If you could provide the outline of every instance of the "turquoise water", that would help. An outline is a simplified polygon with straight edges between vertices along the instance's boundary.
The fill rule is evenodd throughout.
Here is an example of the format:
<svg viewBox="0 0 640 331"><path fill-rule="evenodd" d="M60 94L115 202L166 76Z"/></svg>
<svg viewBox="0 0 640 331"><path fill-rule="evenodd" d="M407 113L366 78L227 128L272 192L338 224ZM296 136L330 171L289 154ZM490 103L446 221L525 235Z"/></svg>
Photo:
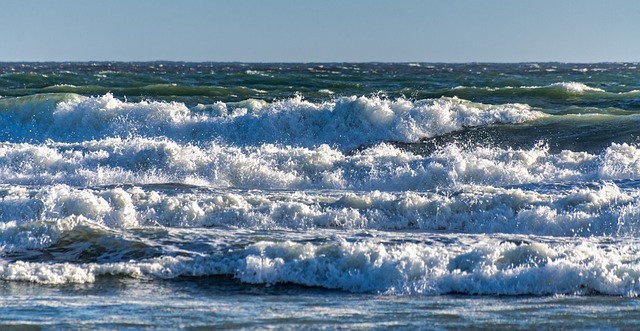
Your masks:
<svg viewBox="0 0 640 331"><path fill-rule="evenodd" d="M148 63L0 63L0 279L3 295L0 301L0 326L22 329L292 329L632 329L637 322L637 296L640 289L640 150L639 146L640 72L634 63L569 64L557 63L489 64L372 63L360 64Z"/></svg>

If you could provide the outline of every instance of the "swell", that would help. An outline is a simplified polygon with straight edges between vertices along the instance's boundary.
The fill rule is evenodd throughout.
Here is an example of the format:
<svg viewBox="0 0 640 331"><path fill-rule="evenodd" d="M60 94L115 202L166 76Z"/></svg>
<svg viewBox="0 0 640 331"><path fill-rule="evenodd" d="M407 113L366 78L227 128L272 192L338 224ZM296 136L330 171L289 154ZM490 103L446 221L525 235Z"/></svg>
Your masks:
<svg viewBox="0 0 640 331"><path fill-rule="evenodd" d="M466 128L434 137L421 139L420 143L406 144L396 144L400 147L417 153L428 154L440 148L454 143L469 147L494 146L508 147L515 149L530 149L542 143L553 153L559 153L566 150L599 154L606 150L613 143L634 145L640 141L640 131L638 127L640 117L635 113L612 109L608 111L598 110L600 113L589 113L582 109L583 113L564 115L551 115L538 120L514 125L500 123L492 125Z"/></svg>
<svg viewBox="0 0 640 331"><path fill-rule="evenodd" d="M128 96L140 96L148 98L161 99L174 99L177 97L202 97L206 100L208 98L222 98L227 99L231 95L235 99L245 99L259 97L265 95L266 91L239 86L235 87L211 86L192 86L172 84L157 84L127 87L116 87L92 85L77 86L73 85L63 84L59 85L50 86L39 89L38 93L72 93L84 95L104 95L110 93L117 95Z"/></svg>
<svg viewBox="0 0 640 331"><path fill-rule="evenodd" d="M564 111L568 106L574 106L600 108L616 108L635 111L640 110L640 90L634 89L611 92L599 87L592 87L580 82L563 82L540 86L514 86L484 87L458 86L449 91L443 91L443 95L460 97L460 98L482 102L503 102L509 100L528 104L535 107L541 107L549 109L559 108Z"/></svg>

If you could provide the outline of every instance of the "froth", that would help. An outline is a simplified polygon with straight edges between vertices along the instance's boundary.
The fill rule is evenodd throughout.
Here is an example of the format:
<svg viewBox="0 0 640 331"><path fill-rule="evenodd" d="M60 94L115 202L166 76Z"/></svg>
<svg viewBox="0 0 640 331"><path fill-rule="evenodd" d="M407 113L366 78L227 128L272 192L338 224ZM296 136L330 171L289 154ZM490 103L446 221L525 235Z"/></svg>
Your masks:
<svg viewBox="0 0 640 331"><path fill-rule="evenodd" d="M598 155L581 152L563 151L555 155L543 144L529 149L508 149L497 147L466 147L453 143L440 148L428 155L417 154L390 144L380 144L347 153L325 144L313 148L284 146L271 144L247 147L231 146L214 142L197 145L185 144L167 139L129 138L109 138L103 140L78 143L58 143L50 141L39 145L6 143L0 144L0 173L5 184L20 185L61 185L82 186L124 184L184 183L220 188L259 189L334 189L400 191L428 191L438 189L454 189L471 185L495 186L638 179L640 175L636 164L640 156L637 146L625 144L613 144Z"/></svg>
<svg viewBox="0 0 640 331"><path fill-rule="evenodd" d="M640 191L633 189L622 189L612 182L591 188L551 187L544 194L537 188L499 188L480 186L437 192L374 192L363 193L332 191L299 192L293 191L232 191L173 186L169 191L160 188L131 186L126 188L78 189L62 185L33 189L12 187L2 192L3 199L0 203L3 244L8 251L45 247L80 221L98 225L107 229L126 229L144 226L158 226L179 228L206 227L269 229L308 229L325 228L390 230L395 229L418 229L434 231L452 231L464 233L507 233L566 236L636 235L640 229L636 217L640 204Z"/></svg>
<svg viewBox="0 0 640 331"><path fill-rule="evenodd" d="M212 251L207 254L185 254L119 262L74 264L68 263L17 262L0 264L0 279L51 284L82 283L93 282L97 277L110 276L140 277L165 279L183 276L199 277L215 275L232 276L243 282L261 284L287 283L348 291L392 294L435 295L452 293L504 295L597 294L637 296L640 290L636 280L640 275L640 268L636 262L639 250L636 242L620 241L613 247L610 242L593 239L557 242L527 237L510 239L498 236L494 238L461 236L432 235L427 238L408 235L402 241L374 238L349 241L337 237L333 242L260 241L230 250Z"/></svg>
<svg viewBox="0 0 640 331"><path fill-rule="evenodd" d="M551 87L558 87L570 93L579 94L586 92L605 92L603 89L591 87L583 83L575 82L563 82L561 83L555 83L548 86Z"/></svg>
<svg viewBox="0 0 640 331"><path fill-rule="evenodd" d="M328 144L347 149L382 141L416 142L425 137L431 137L470 126L478 126L496 123L516 123L535 119L544 115L521 104L493 105L480 104L454 98L413 101L402 98L392 100L379 97L343 97L320 103L307 102L300 96L271 103L255 100L226 104L221 102L211 105L199 105L191 109L180 103L154 102L146 101L135 103L121 101L109 94L98 97L82 97L75 95L58 95L33 97L27 100L19 99L4 104L9 109L0 116L12 141L44 141L48 139L60 142L77 142L97 139L131 137L165 137L176 140L197 142L219 140L232 145L271 143L301 146L313 146ZM25 108L35 110L25 113Z"/></svg>
<svg viewBox="0 0 640 331"><path fill-rule="evenodd" d="M528 294L595 293L623 295L636 295L640 289L634 280L640 275L638 264L624 262L637 255L637 247L634 243L624 244L625 250L621 251L598 247L597 242L569 243L563 244L496 242L476 242L472 248L458 246L422 245L409 243L388 245L372 242L341 243L326 245L286 243L260 243L251 248L239 277L244 281L260 283L291 283L339 289L356 292L377 292L403 294L441 294L452 293L518 295Z"/></svg>

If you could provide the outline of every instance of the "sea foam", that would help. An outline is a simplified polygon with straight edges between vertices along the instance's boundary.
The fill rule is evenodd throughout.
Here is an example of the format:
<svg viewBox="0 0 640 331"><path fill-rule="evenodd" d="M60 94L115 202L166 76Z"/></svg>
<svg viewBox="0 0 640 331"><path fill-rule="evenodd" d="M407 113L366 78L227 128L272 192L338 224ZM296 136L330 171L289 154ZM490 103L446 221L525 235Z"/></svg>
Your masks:
<svg viewBox="0 0 640 331"><path fill-rule="evenodd" d="M41 144L19 143L0 143L0 173L5 184L24 185L44 185L61 184L74 186L128 184L180 183L220 188L259 189L339 189L397 191L404 190L425 191L469 185L497 186L608 180L632 180L640 177L636 162L640 155L638 147L627 144L613 144L598 154L565 150L554 154L542 143L530 149L516 149L486 146L462 146L455 142L443 146L428 154L412 152L391 144L383 143L352 151L345 151L325 144L310 148L266 144L245 147L233 146L212 142L194 145L164 138L107 138L77 143L61 143L50 141Z"/></svg>
<svg viewBox="0 0 640 331"><path fill-rule="evenodd" d="M258 284L293 284L356 292L413 295L437 295L455 293L493 295L603 294L637 296L640 288L635 280L640 274L640 268L636 262L639 251L638 243L631 241L618 242L615 246L596 239L556 242L525 237L521 238L468 236L432 235L423 239L406 234L403 241L386 241L382 232L379 237L349 241L337 237L331 242L259 241L229 250L215 250L206 254L198 254L156 257L124 262L52 263L18 261L10 264L0 262L0 279L48 284L91 283L99 277L110 276L161 279L170 279L183 276L202 277L221 275L234 277L242 282Z"/></svg>
<svg viewBox="0 0 640 331"><path fill-rule="evenodd" d="M171 102L144 101L135 103L122 101L109 94L98 97L83 97L71 94L16 98L2 103L3 110L0 114L0 123L4 124L6 140L18 142L54 140L60 142L72 142L121 137L167 137L175 140L222 141L228 144L239 145L270 143L301 146L313 146L328 144L349 148L384 141L416 142L423 138L436 136L466 127L486 125L494 123L516 123L533 120L545 116L523 104L488 105L452 98L413 101L402 98L391 100L376 96L366 97L339 97L334 100L317 103L306 101L300 96L270 103L253 99L237 103L218 103L211 105L199 105L190 109L181 103Z"/></svg>
<svg viewBox="0 0 640 331"><path fill-rule="evenodd" d="M555 236L636 235L640 229L637 219L640 202L640 190L624 189L612 183L590 188L549 188L547 193L536 192L537 187L508 189L479 186L436 192L374 192L365 193L334 191L313 191L304 193L295 191L229 190L218 191L204 188L171 186L166 188L152 186L113 188L78 189L62 185L31 189L23 187L11 187L2 191L0 209L3 228L3 245L6 251L12 251L35 248L53 243L67 227L60 228L59 224L75 223L80 218L109 229L128 229L149 226L180 228L206 227L299 230L323 228L346 229L454 231L464 233L510 233Z"/></svg>

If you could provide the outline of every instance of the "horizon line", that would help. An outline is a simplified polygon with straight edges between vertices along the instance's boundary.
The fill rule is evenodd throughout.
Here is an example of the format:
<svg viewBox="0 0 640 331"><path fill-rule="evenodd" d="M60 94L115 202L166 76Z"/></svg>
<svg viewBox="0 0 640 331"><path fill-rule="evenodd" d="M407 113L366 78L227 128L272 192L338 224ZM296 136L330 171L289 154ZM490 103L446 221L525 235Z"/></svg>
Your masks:
<svg viewBox="0 0 640 331"><path fill-rule="evenodd" d="M232 64L409 64L502 64L615 64L639 64L640 60L632 61L596 61L592 62L584 61L559 61L555 60L551 61L458 61L460 62L452 61L240 61L196 60L198 61L190 60L0 60L1 64L20 63L209 63Z"/></svg>

